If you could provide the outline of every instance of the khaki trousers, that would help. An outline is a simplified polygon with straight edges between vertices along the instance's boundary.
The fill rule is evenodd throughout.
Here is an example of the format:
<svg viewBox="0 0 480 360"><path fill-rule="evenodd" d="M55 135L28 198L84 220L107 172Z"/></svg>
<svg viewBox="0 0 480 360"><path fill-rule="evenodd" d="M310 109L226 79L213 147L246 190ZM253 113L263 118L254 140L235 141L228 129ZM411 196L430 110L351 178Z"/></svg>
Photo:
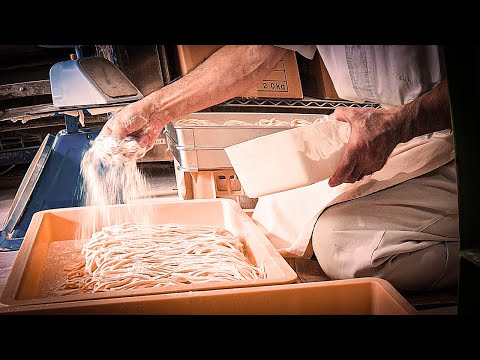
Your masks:
<svg viewBox="0 0 480 360"><path fill-rule="evenodd" d="M326 275L333 279L343 279L363 277L376 277L385 279L399 290L414 291L422 291L455 287L458 282L459 252L459 221L455 162L451 161L435 170L378 192L356 199L337 204L328 208L319 216L312 234L312 244L315 256Z"/></svg>

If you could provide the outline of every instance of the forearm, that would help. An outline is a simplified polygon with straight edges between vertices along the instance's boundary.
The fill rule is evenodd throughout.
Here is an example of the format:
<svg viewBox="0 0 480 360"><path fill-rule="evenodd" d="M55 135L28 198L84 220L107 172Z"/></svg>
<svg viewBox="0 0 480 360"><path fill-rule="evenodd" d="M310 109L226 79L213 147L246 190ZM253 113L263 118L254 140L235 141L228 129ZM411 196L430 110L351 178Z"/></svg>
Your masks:
<svg viewBox="0 0 480 360"><path fill-rule="evenodd" d="M204 109L235 97L242 96L272 70L287 50L273 46L251 45L246 46L226 45L218 50L195 69L175 82L156 91L145 98L151 108L152 118L158 119L165 124L181 116Z"/></svg>
<svg viewBox="0 0 480 360"><path fill-rule="evenodd" d="M451 128L450 108L447 81L443 79L436 87L409 103L403 106L399 111L396 116L399 121L402 121L401 142L406 142L417 136L427 134L432 132Z"/></svg>

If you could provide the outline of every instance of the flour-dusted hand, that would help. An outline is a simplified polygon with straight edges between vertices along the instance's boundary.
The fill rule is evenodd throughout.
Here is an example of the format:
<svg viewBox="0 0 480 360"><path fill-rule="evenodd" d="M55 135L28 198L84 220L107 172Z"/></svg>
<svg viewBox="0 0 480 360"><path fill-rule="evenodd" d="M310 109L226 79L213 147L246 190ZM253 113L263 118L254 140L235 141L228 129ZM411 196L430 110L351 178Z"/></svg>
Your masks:
<svg viewBox="0 0 480 360"><path fill-rule="evenodd" d="M150 98L147 97L134 103L130 104L125 107L106 122L99 135L102 137L112 137L115 141L119 142L123 140L128 136L133 136L137 141L139 145L148 151L154 146L155 142L163 128L164 124L159 118L155 116L154 104Z"/></svg>
<svg viewBox="0 0 480 360"><path fill-rule="evenodd" d="M285 54L286 49L270 45L225 45L217 50L193 70L180 78L152 92L142 99L127 106L106 122L99 135L110 137L117 141L121 141L129 135L136 137L138 144L148 150L152 148L166 124L174 120L236 97L240 97L271 72Z"/></svg>
<svg viewBox="0 0 480 360"><path fill-rule="evenodd" d="M401 141L401 124L397 116L398 111L394 109L354 108L338 108L328 117L331 119L350 123L351 131L348 143L342 158L334 174L329 181L329 185L333 187L345 183L353 183L381 169L385 164L389 156L393 150Z"/></svg>

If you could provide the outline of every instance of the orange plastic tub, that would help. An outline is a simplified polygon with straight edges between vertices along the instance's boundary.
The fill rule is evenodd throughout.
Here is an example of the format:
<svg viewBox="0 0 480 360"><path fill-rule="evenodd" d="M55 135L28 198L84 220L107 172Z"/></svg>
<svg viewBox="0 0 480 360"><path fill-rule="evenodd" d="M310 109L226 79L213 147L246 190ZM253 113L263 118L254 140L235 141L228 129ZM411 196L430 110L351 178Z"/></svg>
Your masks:
<svg viewBox="0 0 480 360"><path fill-rule="evenodd" d="M157 288L113 291L74 295L53 295L53 289L57 288L66 278L64 267L78 251L82 244L82 240L75 240L76 233L81 224L92 224L91 231L97 231L106 225L112 225L112 222L106 224L99 221L100 207L82 207L47 210L34 214L1 296L0 302L7 305L19 305L48 304L101 299L110 299L135 296L149 296L170 293L183 293L191 291L248 287L294 283L297 278L296 274L267 238L235 201L228 199L199 199L197 200L170 200L159 202L148 201L127 205L114 205L109 207L108 218L118 224L124 222L124 211L127 206L133 211L141 211L149 222L154 224L171 223L212 225L222 227L245 240L247 259L256 266L263 264L267 278L255 280L239 280L186 285L174 285Z"/></svg>
<svg viewBox="0 0 480 360"><path fill-rule="evenodd" d="M21 306L11 306L1 309L0 313L21 314L105 314L128 315L135 314L168 315L328 315L413 315L418 313L414 307L387 281L375 278L364 278L360 279L345 280L239 288L187 292L84 301Z"/></svg>

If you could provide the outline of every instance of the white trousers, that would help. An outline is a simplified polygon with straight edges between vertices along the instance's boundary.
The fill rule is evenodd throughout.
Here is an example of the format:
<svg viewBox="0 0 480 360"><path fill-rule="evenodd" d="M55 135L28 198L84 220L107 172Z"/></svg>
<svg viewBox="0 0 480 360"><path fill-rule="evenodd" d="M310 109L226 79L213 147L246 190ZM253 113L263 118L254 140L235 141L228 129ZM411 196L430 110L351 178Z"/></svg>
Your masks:
<svg viewBox="0 0 480 360"><path fill-rule="evenodd" d="M315 256L326 275L333 279L343 279L363 277L376 277L385 279L399 290L412 291L422 291L455 287L458 282L459 254L459 220L455 160L435 170L397 185L363 197L334 205L326 209L319 217L313 231L312 242Z"/></svg>

